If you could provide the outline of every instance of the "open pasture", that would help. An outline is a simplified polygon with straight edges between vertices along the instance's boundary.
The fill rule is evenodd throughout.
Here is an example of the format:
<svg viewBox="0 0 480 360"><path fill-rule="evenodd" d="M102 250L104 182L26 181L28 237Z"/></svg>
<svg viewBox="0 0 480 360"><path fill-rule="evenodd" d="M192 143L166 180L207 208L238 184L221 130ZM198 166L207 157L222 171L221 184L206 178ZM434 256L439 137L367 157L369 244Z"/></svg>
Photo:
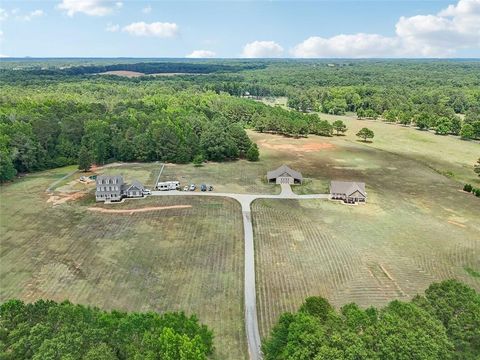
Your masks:
<svg viewBox="0 0 480 360"><path fill-rule="evenodd" d="M261 160L254 163L243 160L223 163L207 163L202 166L167 164L159 181L178 180L183 184L212 184L217 192L244 193L279 193L279 186L265 183L265 173L285 163L304 174L305 185L293 187L296 193L326 193L331 179L364 181L367 185L368 203L364 206L348 206L323 200L258 200L252 205L256 258L257 301L261 335L265 337L282 312L295 310L308 295L323 295L337 306L354 301L363 306L382 305L393 299L407 299L424 290L432 281L455 277L480 290L480 223L480 200L459 190L465 181L480 185L471 168L480 153L480 144L381 123L345 119L349 130L346 136L328 138L313 136L297 139L249 131L249 136L260 146ZM205 197L152 197L111 205L95 204L92 197L93 185L78 184L79 172L67 177L54 186L54 194L47 194L44 189L73 171L74 166L29 175L1 188L0 301L15 297L31 302L39 298L65 299L106 308L165 311L178 310L194 313L215 331L216 359L240 359L246 357L243 311L243 232L240 206L234 200ZM96 174L120 174L128 182L137 179L152 189L162 164L157 163L119 163L93 169ZM376 135L373 143L358 142L354 134L362 125L373 128ZM53 196L63 196L80 191L83 196L65 201L47 202Z"/></svg>
<svg viewBox="0 0 480 360"><path fill-rule="evenodd" d="M114 205L96 205L91 195L54 206L46 201L50 196L44 192L49 184L70 172L70 167L30 175L11 184L1 187L1 193L0 301L16 297L30 302L42 297L60 301L66 299L107 309L170 311L183 311L195 314L215 332L216 359L241 359L246 357L243 315L243 247L241 213L239 204L232 200L219 198L167 197L133 200ZM88 210L88 207L111 209L154 209L145 212L105 213ZM133 167L121 172L145 181L151 172ZM179 206L186 207L154 210L159 207Z"/></svg>
<svg viewBox="0 0 480 360"><path fill-rule="evenodd" d="M191 164L167 164L159 180L162 181L179 180L182 186L194 183L198 186L203 183L215 186L213 191L218 192L262 194L279 194L280 188L274 184L268 184L266 181L266 172L272 164L272 159L267 157L257 162L249 162L245 160L239 160L231 162L218 163L212 162L205 163L203 166L197 167ZM282 165L280 160L273 164Z"/></svg>
<svg viewBox="0 0 480 360"><path fill-rule="evenodd" d="M368 200L366 205L351 206L335 202L316 200L256 200L252 206L256 259L258 309L261 335L266 336L282 312L296 310L306 296L323 295L338 307L352 301L364 306L383 305L394 299L408 299L424 290L431 282L451 278L457 278L480 290L480 279L472 275L472 270L480 271L480 199L460 191L462 184L432 169L427 163L441 164L455 173L462 174L463 162L473 162L475 149L480 150L479 144L463 142L451 137L441 137L426 133L418 132L432 141L438 141L434 146L463 151L470 160L460 161L455 152L430 153L428 162L416 157L416 152L428 147L415 137L417 130L406 128L405 137L399 137L408 144L402 151L392 145L392 151L385 151L372 144L363 144L349 136L328 138L312 136L306 139L294 139L273 135L251 133L258 143L263 156L282 159L307 177L306 185L294 187L295 192L306 193L327 190L330 179L363 181L367 184ZM378 124L379 127L392 127L385 124ZM391 129L392 134L401 129Z"/></svg>
<svg viewBox="0 0 480 360"><path fill-rule="evenodd" d="M332 122L339 119L344 121L348 129L345 140L358 142L358 138L354 135L362 128L367 127L374 131L375 137L372 143L367 143L366 146L392 153L420 162L433 170L463 183L470 183L480 185L480 178L473 173L472 169L474 164L480 156L480 143L476 141L470 141L460 140L459 137L435 135L433 131L421 131L412 126L404 126L397 124L391 124L378 120L357 120L355 115L342 116L319 114L321 118Z"/></svg>

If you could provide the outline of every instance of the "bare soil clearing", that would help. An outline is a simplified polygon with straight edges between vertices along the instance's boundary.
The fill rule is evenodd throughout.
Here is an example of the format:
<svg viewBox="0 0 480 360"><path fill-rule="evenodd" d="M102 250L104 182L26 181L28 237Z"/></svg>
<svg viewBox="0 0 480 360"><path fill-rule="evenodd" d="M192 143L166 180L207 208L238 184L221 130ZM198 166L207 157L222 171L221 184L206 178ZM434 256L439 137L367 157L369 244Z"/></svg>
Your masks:
<svg viewBox="0 0 480 360"><path fill-rule="evenodd" d="M297 144L279 143L278 139L270 139L270 141L266 139L258 141L258 145L262 147L274 150L289 151L293 151L303 153L313 152L325 149L331 149L335 147L333 143L327 142L317 142L310 139L301 139L305 141L301 144Z"/></svg>
<svg viewBox="0 0 480 360"><path fill-rule="evenodd" d="M118 70L116 71L110 71L99 73L99 75L112 75L125 77L129 78L133 78L145 76L162 77L174 76L183 75L205 75L207 74L189 73L159 73L147 74L140 72L122 70Z"/></svg>
<svg viewBox="0 0 480 360"><path fill-rule="evenodd" d="M98 74L101 75L113 75L125 77L129 78L133 78L138 77L145 76L145 74L140 72L130 71L118 70L120 71L109 71L101 73Z"/></svg>
<svg viewBox="0 0 480 360"><path fill-rule="evenodd" d="M54 206L60 205L65 203L69 201L74 201L86 196L88 194L85 192L75 192L71 193L58 193L49 195L49 196L46 202L50 203Z"/></svg>
<svg viewBox="0 0 480 360"><path fill-rule="evenodd" d="M177 209L181 209L190 208L193 206L189 205L173 205L171 206L146 207L137 208L133 209L110 209L95 207L88 207L87 209L90 211L105 213L126 214L131 214L145 212L164 210Z"/></svg>

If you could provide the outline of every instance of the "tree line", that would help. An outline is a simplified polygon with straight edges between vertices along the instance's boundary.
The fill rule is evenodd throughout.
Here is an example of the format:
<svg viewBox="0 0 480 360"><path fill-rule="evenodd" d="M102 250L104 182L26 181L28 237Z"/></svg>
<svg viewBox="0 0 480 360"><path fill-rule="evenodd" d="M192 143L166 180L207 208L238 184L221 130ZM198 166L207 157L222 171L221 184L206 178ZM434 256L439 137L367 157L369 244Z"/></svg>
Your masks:
<svg viewBox="0 0 480 360"><path fill-rule="evenodd" d="M213 351L213 333L204 325L200 324L195 315L187 316L183 313L170 313L160 314L152 312L141 313L137 312L127 313L115 310L110 312L81 305L75 305L67 301L59 303L49 300L39 300L31 304L27 304L19 300L10 300L0 305L0 358L6 360L22 359L43 360L65 359L76 360L158 359L167 360L205 360Z"/></svg>
<svg viewBox="0 0 480 360"><path fill-rule="evenodd" d="M345 305L338 312L323 297L308 297L297 313L287 313L283 314L269 336L263 343L262 348L265 360L322 359L406 359L425 360L450 359L475 360L480 356L480 294L473 289L455 280L449 280L430 285L423 296L417 295L411 302L392 301L386 307L378 309L373 307L362 309L353 303Z"/></svg>
<svg viewBox="0 0 480 360"><path fill-rule="evenodd" d="M179 91L152 85L133 87L97 80L71 84L62 82L50 89L41 86L28 88L25 92L17 87L8 88L0 102L0 177L2 181L9 180L18 172L28 172L77 163L81 153L83 163L93 162L100 164L114 160L125 161L160 161L186 163L197 157L207 160L222 161L244 158L258 160L258 149L247 136L244 126L250 123L253 115L260 108L267 112L269 107L242 99L207 92ZM84 95L75 95L80 88ZM42 88L43 92L37 93L37 88Z"/></svg>

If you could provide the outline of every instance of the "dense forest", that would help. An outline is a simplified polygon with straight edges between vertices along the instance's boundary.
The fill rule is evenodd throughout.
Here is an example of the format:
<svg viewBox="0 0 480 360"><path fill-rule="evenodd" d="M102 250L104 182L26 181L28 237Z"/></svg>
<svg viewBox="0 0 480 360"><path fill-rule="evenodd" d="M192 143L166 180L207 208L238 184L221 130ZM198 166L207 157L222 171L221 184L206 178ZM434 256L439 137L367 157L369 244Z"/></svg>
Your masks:
<svg viewBox="0 0 480 360"><path fill-rule="evenodd" d="M128 161L160 161L186 163L195 159L221 161L243 158L254 161L258 159L258 150L246 134L245 127L252 127L258 130L297 136L312 134L331 136L333 131L332 125L315 114L304 114L300 112L271 107L255 101L207 91L193 90L177 90L169 86L151 82L117 83L97 78L74 82L56 82L45 85L15 86L4 86L0 102L0 179L4 181L13 178L17 172L28 172L77 163L80 154L89 154L91 162L102 164L113 160Z"/></svg>
<svg viewBox="0 0 480 360"><path fill-rule="evenodd" d="M227 96L189 91L178 92L173 89L150 84L131 86L124 84L113 86L100 80L92 81L87 80L79 83L60 83L50 86L32 87L23 90L17 87L5 88L0 101L0 149L3 179L7 179L14 171L25 172L76 163L81 148L87 149L95 163L104 163L111 160L132 161L150 161L157 160L181 163L192 161L195 156L199 154L209 160L221 161L246 156L252 144L243 127L255 110L255 103L246 105L244 100Z"/></svg>
<svg viewBox="0 0 480 360"><path fill-rule="evenodd" d="M337 311L325 299L318 297L307 298L297 313L286 313L282 315L268 338L263 341L262 349L265 360L330 359L449 359L475 360L480 356L480 293L454 279L430 285L423 296L418 295L409 302L393 301L383 308L372 308L362 309L355 304L347 304ZM71 303L67 301L60 303L42 300L29 304L16 300L11 300L0 305L0 359L80 359L84 360L145 359L185 360L206 359L214 351L213 334L205 325L201 325L195 316L189 317L182 313L127 313L116 311L110 312Z"/></svg>
<svg viewBox="0 0 480 360"><path fill-rule="evenodd" d="M480 357L480 295L471 288L453 279L440 283L434 283L426 291L424 296L417 296L410 302L393 301L381 309L374 308L362 309L353 303L343 306L338 313L325 299L317 297L307 298L297 313L286 313L282 315L270 336L262 345L265 360L324 359L452 359L472 360Z"/></svg>
<svg viewBox="0 0 480 360"><path fill-rule="evenodd" d="M480 62L471 61L397 60L328 60L209 60L199 61L179 60L158 61L149 60L65 59L3 60L0 75L0 181L12 179L16 173L33 171L76 163L80 153L89 155L91 162L103 163L115 160L126 161L165 161L181 163L205 160L225 161L244 157L255 161L259 153L244 131L244 127L291 136L321 135L330 137L336 129L330 122L321 119L321 113L340 114L355 112L358 118L372 118L433 131L440 135L458 135L464 140L480 138ZM179 72L191 74L165 77L145 76L131 79L114 76L100 76L95 73L112 70L132 70L145 73ZM264 105L251 99L260 96L287 96L290 110Z"/></svg>
<svg viewBox="0 0 480 360"><path fill-rule="evenodd" d="M213 334L205 325L201 325L195 316L189 317L182 313L166 313L161 315L153 312L141 313L127 313L116 311L109 312L68 302L57 303L53 301L40 300L30 305L18 300L11 300L0 305L0 358L6 360L22 359L45 360L64 359L101 360L132 359L205 360L213 351Z"/></svg>

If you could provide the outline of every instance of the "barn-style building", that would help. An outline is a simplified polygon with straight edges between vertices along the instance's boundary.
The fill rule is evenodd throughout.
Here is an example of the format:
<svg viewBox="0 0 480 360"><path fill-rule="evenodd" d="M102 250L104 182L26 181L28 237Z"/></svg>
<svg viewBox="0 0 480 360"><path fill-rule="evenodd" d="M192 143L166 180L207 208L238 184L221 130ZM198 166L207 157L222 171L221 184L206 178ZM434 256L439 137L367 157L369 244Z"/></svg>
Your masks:
<svg viewBox="0 0 480 360"><path fill-rule="evenodd" d="M301 173L290 168L286 165L283 165L278 168L274 170L267 172L267 178L268 182L279 184L301 184L303 180L302 174Z"/></svg>

